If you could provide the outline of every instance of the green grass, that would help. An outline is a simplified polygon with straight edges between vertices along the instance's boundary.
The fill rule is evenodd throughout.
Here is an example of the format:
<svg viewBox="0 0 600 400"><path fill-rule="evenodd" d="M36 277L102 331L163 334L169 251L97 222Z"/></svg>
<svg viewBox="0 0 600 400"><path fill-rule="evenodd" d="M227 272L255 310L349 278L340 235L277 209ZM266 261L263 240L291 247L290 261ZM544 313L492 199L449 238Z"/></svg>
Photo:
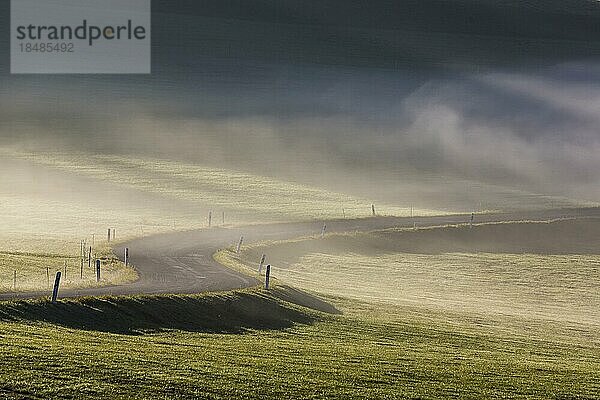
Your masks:
<svg viewBox="0 0 600 400"><path fill-rule="evenodd" d="M599 262L595 249L600 229L597 219L540 224L495 224L411 230L390 230L360 234L336 235L246 246L240 255L224 250L215 256L221 261L252 274L263 251L273 266L275 288L268 292L258 288L206 295L84 298L51 304L46 300L0 302L0 398L100 398L113 399L186 398L393 399L405 398L526 399L600 399L600 323L598 302Z"/></svg>
<svg viewBox="0 0 600 400"><path fill-rule="evenodd" d="M332 299L339 307L355 310L343 316L322 313L293 304L289 300L305 304L309 296L282 286L269 293L257 289L202 296L169 296L70 300L54 306L44 301L0 304L0 360L0 396L11 398L96 398L119 399L156 398L382 398L513 398L530 399L567 398L597 398L600 394L598 338L575 344L565 340L550 324L532 332L517 332L513 328L524 321L506 319L491 326L463 315L431 312L409 307L374 307L368 304Z"/></svg>

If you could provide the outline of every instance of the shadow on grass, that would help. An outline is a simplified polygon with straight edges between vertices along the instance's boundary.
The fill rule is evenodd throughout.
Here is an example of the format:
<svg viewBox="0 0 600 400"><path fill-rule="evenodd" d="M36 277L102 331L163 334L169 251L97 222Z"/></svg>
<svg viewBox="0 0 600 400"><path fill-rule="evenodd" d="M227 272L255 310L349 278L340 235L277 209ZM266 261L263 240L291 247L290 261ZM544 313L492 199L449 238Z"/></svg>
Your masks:
<svg viewBox="0 0 600 400"><path fill-rule="evenodd" d="M291 327L295 324L310 324L321 318L315 310L324 311L337 310L311 295L292 288L279 287L267 292L256 289L216 294L115 297L64 299L55 304L42 300L0 303L0 321L25 321L50 323L70 328L132 335L169 330L180 330L194 332L219 333L241 333L248 330L278 330Z"/></svg>
<svg viewBox="0 0 600 400"><path fill-rule="evenodd" d="M282 285L275 288L275 293L277 297L285 301L318 311L331 314L342 314L339 310L332 305L313 295L304 291L286 285Z"/></svg>

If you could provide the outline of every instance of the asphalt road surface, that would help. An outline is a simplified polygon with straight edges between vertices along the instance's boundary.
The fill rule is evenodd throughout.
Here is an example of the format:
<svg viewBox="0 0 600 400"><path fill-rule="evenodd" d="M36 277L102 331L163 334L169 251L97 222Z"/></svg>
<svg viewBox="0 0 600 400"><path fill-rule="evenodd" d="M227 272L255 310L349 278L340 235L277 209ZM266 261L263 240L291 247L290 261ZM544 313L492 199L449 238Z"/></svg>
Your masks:
<svg viewBox="0 0 600 400"><path fill-rule="evenodd" d="M225 267L213 260L213 254L223 248L236 245L243 234L245 244L265 240L281 240L313 235L319 236L324 222L297 222L227 228L213 228L182 232L165 233L137 239L119 245L114 248L115 253L123 260L125 246L130 249L130 261L139 274L139 280L129 284L94 288L61 290L59 294L60 298L87 296L149 294L188 294L212 291L222 291L254 286L260 284L256 279ZM359 232L396 227L411 227L415 224L420 227L459 223L467 223L471 215L459 215L409 218L405 217L378 217L350 220L332 220L326 222L326 233ZM587 209L566 209L516 213L504 213L475 215L475 223L526 220L545 220L561 218L573 218L600 217L600 207ZM48 291L42 292L8 293L0 294L0 300L44 297L49 295Z"/></svg>

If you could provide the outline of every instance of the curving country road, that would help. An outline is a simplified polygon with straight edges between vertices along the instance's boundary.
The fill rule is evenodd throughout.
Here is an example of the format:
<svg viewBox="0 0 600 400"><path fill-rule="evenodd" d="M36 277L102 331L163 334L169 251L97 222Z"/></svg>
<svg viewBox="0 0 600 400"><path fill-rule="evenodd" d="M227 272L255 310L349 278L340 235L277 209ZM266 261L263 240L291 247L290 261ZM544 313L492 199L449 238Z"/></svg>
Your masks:
<svg viewBox="0 0 600 400"><path fill-rule="evenodd" d="M93 288L60 290L59 297L148 294L188 294L211 291L219 291L250 287L260 283L255 279L218 264L211 256L220 249L236 244L242 234L246 243L268 240L281 240L320 234L324 222L298 222L226 228L216 228L160 234L133 240L116 246L114 251L122 260L125 246L130 249L130 261L140 276L136 282L122 285ZM396 227L412 227L414 222L420 227L469 222L470 215L450 215L444 216L407 218L408 217L379 217L351 220L334 220L326 222L328 233L359 232ZM600 207L586 209L567 209L514 213L483 214L475 216L475 223L526 220L547 220L561 218L600 217ZM0 300L44 297L48 295L48 291L0 294Z"/></svg>

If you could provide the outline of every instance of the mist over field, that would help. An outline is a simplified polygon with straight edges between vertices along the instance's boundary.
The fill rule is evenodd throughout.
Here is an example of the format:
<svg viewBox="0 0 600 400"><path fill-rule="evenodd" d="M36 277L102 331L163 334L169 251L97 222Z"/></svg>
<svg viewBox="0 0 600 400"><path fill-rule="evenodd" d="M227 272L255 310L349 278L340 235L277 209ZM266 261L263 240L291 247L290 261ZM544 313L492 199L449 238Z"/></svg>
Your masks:
<svg viewBox="0 0 600 400"><path fill-rule="evenodd" d="M407 207L411 205L457 211L596 204L600 193L598 176L600 141L597 128L600 102L599 9L593 2L578 1L566 6L559 2L382 2L367 8L359 2L329 2L300 8L297 2L246 5L228 2L219 5L183 1L175 10L166 2L154 3L153 75L147 76L9 76L6 63L0 64L0 144L4 147L51 151L75 151L159 158L233 169L311 185Z"/></svg>
<svg viewBox="0 0 600 400"><path fill-rule="evenodd" d="M134 43L116 40L69 59L23 58L25 66L51 70L51 60L73 71L116 70L146 72L147 63L129 63L145 54L150 42L152 74L12 74L9 48L28 52L29 43L11 43L11 0L0 0L0 398L305 398L600 399L600 2L591 0L151 0L151 30L147 0L12 0L21 22L36 24L40 32L76 10L94 24L112 24L104 28L104 40L133 20L152 39Z"/></svg>

